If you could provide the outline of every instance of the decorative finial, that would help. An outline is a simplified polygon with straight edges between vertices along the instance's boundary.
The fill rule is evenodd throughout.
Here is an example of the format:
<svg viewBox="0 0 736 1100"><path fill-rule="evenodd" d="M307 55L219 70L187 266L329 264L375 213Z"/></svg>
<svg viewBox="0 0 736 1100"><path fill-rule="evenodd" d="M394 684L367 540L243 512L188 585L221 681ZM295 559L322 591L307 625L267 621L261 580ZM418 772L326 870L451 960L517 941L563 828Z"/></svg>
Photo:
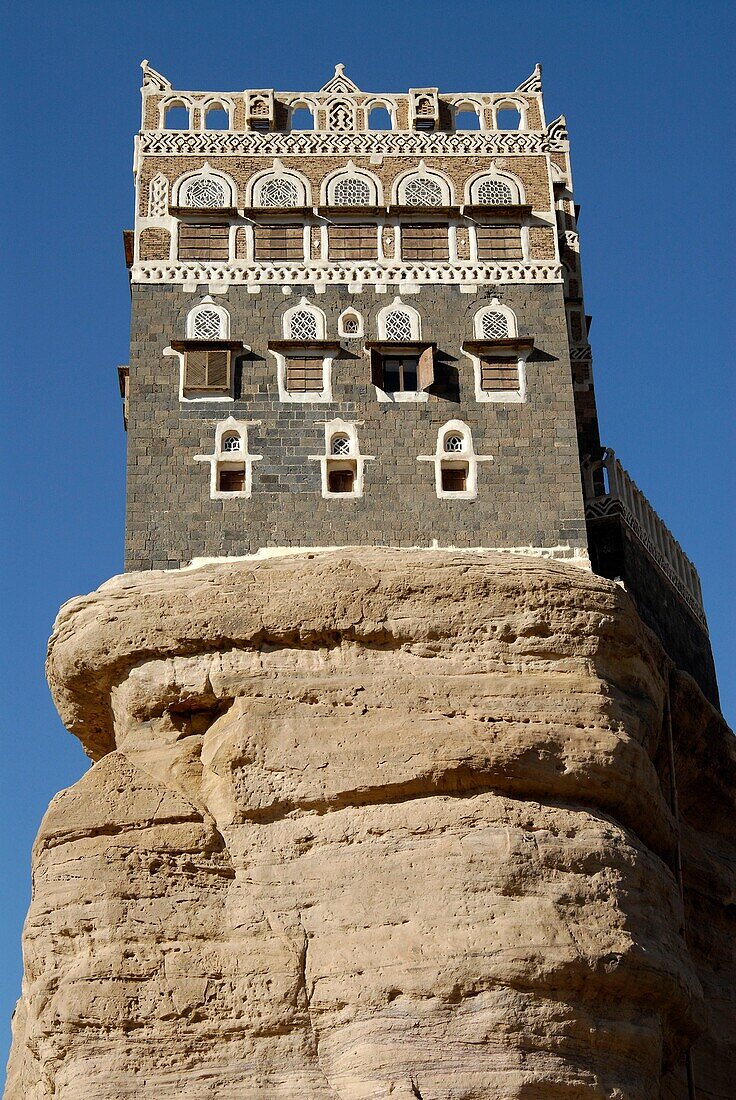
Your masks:
<svg viewBox="0 0 736 1100"><path fill-rule="evenodd" d="M171 84L165 77L150 66L148 60L144 59L140 65L143 72L143 87L162 91L171 89Z"/></svg>

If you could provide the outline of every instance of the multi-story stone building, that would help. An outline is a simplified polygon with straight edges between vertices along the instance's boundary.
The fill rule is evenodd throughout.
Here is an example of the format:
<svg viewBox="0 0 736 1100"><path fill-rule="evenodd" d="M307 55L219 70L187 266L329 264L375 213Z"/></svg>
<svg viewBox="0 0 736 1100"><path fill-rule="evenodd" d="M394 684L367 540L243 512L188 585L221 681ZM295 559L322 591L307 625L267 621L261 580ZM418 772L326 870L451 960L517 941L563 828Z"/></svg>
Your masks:
<svg viewBox="0 0 736 1100"><path fill-rule="evenodd" d="M387 94L362 93L338 64L334 76L315 94L259 90L229 93L181 92L143 62L142 125L135 144L136 228L125 235L132 294L131 364L120 371L128 432L127 568L176 568L198 558L247 555L268 548L373 544L410 547L500 548L569 559L623 581L680 666L690 669L713 699L715 683L696 570L612 454L600 448L565 119L545 120L540 67L513 92L445 94L432 87Z"/></svg>

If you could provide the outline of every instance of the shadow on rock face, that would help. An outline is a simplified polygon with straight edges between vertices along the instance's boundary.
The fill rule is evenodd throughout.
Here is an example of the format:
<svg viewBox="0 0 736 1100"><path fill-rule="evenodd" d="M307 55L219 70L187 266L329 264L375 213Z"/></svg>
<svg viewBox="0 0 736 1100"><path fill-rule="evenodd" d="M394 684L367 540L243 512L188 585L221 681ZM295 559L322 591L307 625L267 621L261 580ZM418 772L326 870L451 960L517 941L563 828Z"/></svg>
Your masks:
<svg viewBox="0 0 736 1100"><path fill-rule="evenodd" d="M573 567L507 555L358 550L200 568L188 573L128 575L63 608L50 645L49 676L61 714L97 762L82 780L51 802L34 852L34 896L26 929L26 980L16 1024L8 1097L69 1097L309 1098L487 1098L599 1096L635 1100L658 1096L663 1069L678 1067L703 1018L700 985L682 936L682 908L675 874L676 823L658 769L668 671L666 659L618 587Z"/></svg>

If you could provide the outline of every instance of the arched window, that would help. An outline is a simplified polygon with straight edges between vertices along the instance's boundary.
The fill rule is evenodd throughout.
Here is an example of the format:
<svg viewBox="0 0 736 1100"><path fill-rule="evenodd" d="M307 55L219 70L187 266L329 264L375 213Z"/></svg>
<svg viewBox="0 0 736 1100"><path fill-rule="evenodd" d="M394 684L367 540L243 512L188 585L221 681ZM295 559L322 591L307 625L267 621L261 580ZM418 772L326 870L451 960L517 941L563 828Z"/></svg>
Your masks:
<svg viewBox="0 0 736 1100"><path fill-rule="evenodd" d="M399 341L410 342L412 339L412 330L411 317L409 313L402 309L393 309L385 315L384 321L385 331L385 339L388 341Z"/></svg>
<svg viewBox="0 0 736 1100"><path fill-rule="evenodd" d="M318 337L318 320L316 314L308 309L297 309L291 314L289 323L290 337L295 340L316 340Z"/></svg>
<svg viewBox="0 0 736 1100"><path fill-rule="evenodd" d="M206 130L228 130L230 125L228 112L221 104L215 104L206 108L204 125Z"/></svg>
<svg viewBox="0 0 736 1100"><path fill-rule="evenodd" d="M488 310L482 315L482 330L483 338L487 340L494 340L507 338L509 334L508 318L502 313Z"/></svg>
<svg viewBox="0 0 736 1100"><path fill-rule="evenodd" d="M213 309L204 308L197 311L193 324L193 339L212 340L219 339L220 335L221 321L219 313Z"/></svg>
<svg viewBox="0 0 736 1100"><path fill-rule="evenodd" d="M338 320L338 330L340 335L347 338L353 338L362 335L362 320L359 314L351 309L346 309L340 316Z"/></svg>
<svg viewBox="0 0 736 1100"><path fill-rule="evenodd" d="M222 436L221 447L222 453L230 453L239 452L241 449L241 439L239 433L229 433Z"/></svg>
<svg viewBox="0 0 736 1100"><path fill-rule="evenodd" d="M190 119L189 108L180 102L166 107L164 111L164 129L185 130L190 128Z"/></svg>
<svg viewBox="0 0 736 1100"><path fill-rule="evenodd" d="M456 432L452 432L447 434L444 440L444 451L447 453L453 453L462 452L464 448L464 439L462 435Z"/></svg>
<svg viewBox="0 0 736 1100"><path fill-rule="evenodd" d="M191 180L186 186L184 192L184 201L182 205L194 208L220 208L226 206L226 194L224 185L220 180L207 176L199 176Z"/></svg>
<svg viewBox="0 0 736 1100"><path fill-rule="evenodd" d="M405 183L404 194L405 205L433 207L441 206L443 197L442 190L438 182L426 176L416 176Z"/></svg>
<svg viewBox="0 0 736 1100"><path fill-rule="evenodd" d="M472 109L467 108L457 111L455 117L455 130L465 131L480 130L480 120L477 112Z"/></svg>
<svg viewBox="0 0 736 1100"><path fill-rule="evenodd" d="M308 107L296 107L291 113L290 124L292 130L303 131L311 131L315 129L314 118L313 112Z"/></svg>
<svg viewBox="0 0 736 1100"><path fill-rule="evenodd" d="M338 180L334 185L333 198L335 205L346 205L367 206L371 205L371 191L367 182L357 177L346 176Z"/></svg>
<svg viewBox="0 0 736 1100"><path fill-rule="evenodd" d="M188 339L214 341L229 339L229 315L223 307L215 304L208 295L206 298L191 310L187 318L186 333Z"/></svg>
<svg viewBox="0 0 736 1100"><path fill-rule="evenodd" d="M296 186L290 180L282 178L275 178L263 184L260 191L260 205L264 207L295 207L298 203L298 194Z"/></svg>
<svg viewBox="0 0 736 1100"><path fill-rule="evenodd" d="M514 204L515 198L509 185L501 179L489 178L484 179L478 184L477 191L477 200L480 205L509 205Z"/></svg>
<svg viewBox="0 0 736 1100"><path fill-rule="evenodd" d="M330 453L335 456L343 456L351 454L351 445L349 437L345 434L340 433L333 436L331 442L330 449Z"/></svg>
<svg viewBox="0 0 736 1100"><path fill-rule="evenodd" d="M392 121L390 113L386 107L381 106L377 106L370 109L368 116L368 129L372 131L388 131L392 130Z"/></svg>
<svg viewBox="0 0 736 1100"><path fill-rule="evenodd" d="M496 115L496 128L500 130L519 130L522 126L522 120L521 113L518 107L511 104L502 104L497 108Z"/></svg>

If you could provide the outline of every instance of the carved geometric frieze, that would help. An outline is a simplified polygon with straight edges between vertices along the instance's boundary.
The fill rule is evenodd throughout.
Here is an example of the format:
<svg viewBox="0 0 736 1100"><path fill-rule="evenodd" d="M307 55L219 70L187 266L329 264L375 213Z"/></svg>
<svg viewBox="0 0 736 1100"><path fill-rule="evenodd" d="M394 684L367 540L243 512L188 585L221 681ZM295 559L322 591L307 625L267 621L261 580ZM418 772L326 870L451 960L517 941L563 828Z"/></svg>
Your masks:
<svg viewBox="0 0 736 1100"><path fill-rule="evenodd" d="M219 263L198 263L149 261L136 263L130 271L133 283L204 283L282 285L319 284L371 284L382 285L421 284L552 283L562 281L561 264L549 262L469 263L404 264L391 267L372 262L351 265L298 263L248 264L237 262Z"/></svg>
<svg viewBox="0 0 736 1100"><path fill-rule="evenodd" d="M402 131L332 132L300 131L261 133L255 132L195 131L151 130L141 132L139 151L144 154L183 155L189 154L214 155L238 154L285 155L311 155L330 154L343 155L380 153L391 154L474 154L537 153L567 148L567 142L553 140L549 134L542 131L454 132L410 132Z"/></svg>

